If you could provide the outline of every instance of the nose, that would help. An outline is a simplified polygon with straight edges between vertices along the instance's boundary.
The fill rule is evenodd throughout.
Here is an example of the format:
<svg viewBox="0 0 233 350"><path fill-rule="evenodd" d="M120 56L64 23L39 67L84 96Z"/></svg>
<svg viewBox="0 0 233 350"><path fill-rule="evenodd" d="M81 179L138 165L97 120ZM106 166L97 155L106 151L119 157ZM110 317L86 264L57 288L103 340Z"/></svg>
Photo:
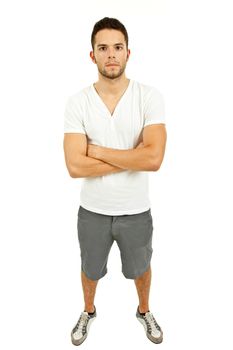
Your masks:
<svg viewBox="0 0 233 350"><path fill-rule="evenodd" d="M115 57L114 48L109 47L108 50L108 58Z"/></svg>

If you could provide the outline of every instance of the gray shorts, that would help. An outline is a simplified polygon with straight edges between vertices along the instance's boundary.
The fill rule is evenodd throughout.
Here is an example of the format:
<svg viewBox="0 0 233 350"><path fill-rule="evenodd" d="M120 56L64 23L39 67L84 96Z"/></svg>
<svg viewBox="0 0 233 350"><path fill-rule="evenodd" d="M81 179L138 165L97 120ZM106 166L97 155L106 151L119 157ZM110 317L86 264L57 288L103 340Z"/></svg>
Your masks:
<svg viewBox="0 0 233 350"><path fill-rule="evenodd" d="M77 227L78 231L78 236L81 254L81 268L88 278L93 280L97 280L103 277L107 272L107 266L108 256L112 245L115 239L120 250L122 266L122 272L125 277L129 279L134 279L144 273L149 268L153 250L152 248L153 222L151 213L151 209L138 214L113 216L96 213L79 206Z"/></svg>

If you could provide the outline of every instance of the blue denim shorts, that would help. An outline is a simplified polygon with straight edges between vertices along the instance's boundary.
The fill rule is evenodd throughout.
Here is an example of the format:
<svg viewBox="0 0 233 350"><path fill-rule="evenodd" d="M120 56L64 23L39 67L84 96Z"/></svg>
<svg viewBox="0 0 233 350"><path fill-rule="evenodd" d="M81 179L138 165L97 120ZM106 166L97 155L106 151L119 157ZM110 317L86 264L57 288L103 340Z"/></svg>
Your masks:
<svg viewBox="0 0 233 350"><path fill-rule="evenodd" d="M120 251L122 267L122 272L126 279L135 279L145 272L149 268L153 250L152 247L153 225L153 221L151 213L151 209L138 214L113 216L96 213L79 206L77 226L81 260L81 268L88 278L93 280L97 280L103 277L107 272L107 264L109 252L114 241L116 241Z"/></svg>

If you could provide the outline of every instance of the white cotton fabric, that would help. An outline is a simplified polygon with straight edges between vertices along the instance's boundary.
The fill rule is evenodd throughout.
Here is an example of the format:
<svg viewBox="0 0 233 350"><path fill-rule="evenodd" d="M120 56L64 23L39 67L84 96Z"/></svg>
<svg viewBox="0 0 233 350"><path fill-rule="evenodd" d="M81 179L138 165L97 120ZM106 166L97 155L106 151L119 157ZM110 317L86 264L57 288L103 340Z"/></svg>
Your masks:
<svg viewBox="0 0 233 350"><path fill-rule="evenodd" d="M134 80L130 79L128 86L118 103L112 115L97 92L93 84L84 88L75 94L69 97L66 104L64 116L64 133L81 133L86 135L88 143L90 143L102 146L122 150L135 148L144 127L148 125L165 123L165 113L164 100L160 91L154 87L140 83ZM81 178L82 182L80 197L80 205L86 209L98 213L108 215L116 215L135 214L143 212L147 210L152 206L149 198L148 171L143 171L127 170L122 172L93 177Z"/></svg>

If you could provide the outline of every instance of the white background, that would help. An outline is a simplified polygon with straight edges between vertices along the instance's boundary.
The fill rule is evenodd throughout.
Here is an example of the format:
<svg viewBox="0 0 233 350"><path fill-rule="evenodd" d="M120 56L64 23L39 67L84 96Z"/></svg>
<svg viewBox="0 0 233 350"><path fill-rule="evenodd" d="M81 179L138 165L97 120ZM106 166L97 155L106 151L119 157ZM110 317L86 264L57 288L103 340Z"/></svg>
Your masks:
<svg viewBox="0 0 233 350"><path fill-rule="evenodd" d="M155 86L162 92L165 100L168 139L164 162L158 173L150 173L150 192L154 230L150 308L164 332L164 341L160 346L165 349L232 349L232 237L233 232L232 217L232 147L232 87L233 75L232 32L233 28L230 1L129 1L51 1L8 1L0 5L1 60L0 71L1 97L0 109L1 194L0 249L1 285L0 312L1 330L0 345L1 349L73 349L70 339L70 332L84 307L80 276L80 259L76 225L81 179L70 179L65 165L63 151L63 114L67 97L97 80L97 69L89 57L91 32L95 22L106 16L119 18L128 30L131 54L126 71L127 77ZM156 346L147 339L142 326L135 317L138 300L133 280L126 280L122 274L119 250L115 242L109 255L108 274L98 283L95 302L98 316L92 326L88 338L82 345L83 349L116 349L126 345L138 350Z"/></svg>

